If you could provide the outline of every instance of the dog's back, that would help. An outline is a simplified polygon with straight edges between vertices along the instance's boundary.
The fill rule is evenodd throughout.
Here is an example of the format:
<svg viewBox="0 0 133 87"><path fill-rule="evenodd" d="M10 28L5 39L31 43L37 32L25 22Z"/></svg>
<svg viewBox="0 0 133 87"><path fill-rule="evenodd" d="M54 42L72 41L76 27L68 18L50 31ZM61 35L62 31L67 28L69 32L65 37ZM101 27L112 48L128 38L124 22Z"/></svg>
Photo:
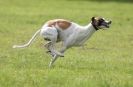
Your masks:
<svg viewBox="0 0 133 87"><path fill-rule="evenodd" d="M53 19L55 20L51 20L45 23L48 24L48 27L53 27L51 26L57 27L63 30L64 30L70 27L71 26L71 22L67 20L63 19Z"/></svg>

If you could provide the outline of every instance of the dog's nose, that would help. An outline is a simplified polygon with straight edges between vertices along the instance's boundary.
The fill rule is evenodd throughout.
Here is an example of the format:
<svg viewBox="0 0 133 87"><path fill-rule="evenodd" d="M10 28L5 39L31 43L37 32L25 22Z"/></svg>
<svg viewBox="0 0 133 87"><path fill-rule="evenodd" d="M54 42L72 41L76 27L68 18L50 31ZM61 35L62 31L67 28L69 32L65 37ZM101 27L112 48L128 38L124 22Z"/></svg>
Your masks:
<svg viewBox="0 0 133 87"><path fill-rule="evenodd" d="M109 21L108 24L111 24L112 22L113 21Z"/></svg>

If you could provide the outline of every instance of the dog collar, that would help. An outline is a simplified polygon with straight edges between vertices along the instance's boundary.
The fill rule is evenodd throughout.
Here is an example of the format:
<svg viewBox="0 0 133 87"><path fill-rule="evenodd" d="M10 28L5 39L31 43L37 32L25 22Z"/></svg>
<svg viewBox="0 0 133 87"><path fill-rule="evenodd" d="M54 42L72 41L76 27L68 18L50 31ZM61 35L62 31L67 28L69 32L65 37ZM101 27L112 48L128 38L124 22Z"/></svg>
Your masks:
<svg viewBox="0 0 133 87"><path fill-rule="evenodd" d="M93 27L94 27L96 31L100 29L93 23L91 23Z"/></svg>

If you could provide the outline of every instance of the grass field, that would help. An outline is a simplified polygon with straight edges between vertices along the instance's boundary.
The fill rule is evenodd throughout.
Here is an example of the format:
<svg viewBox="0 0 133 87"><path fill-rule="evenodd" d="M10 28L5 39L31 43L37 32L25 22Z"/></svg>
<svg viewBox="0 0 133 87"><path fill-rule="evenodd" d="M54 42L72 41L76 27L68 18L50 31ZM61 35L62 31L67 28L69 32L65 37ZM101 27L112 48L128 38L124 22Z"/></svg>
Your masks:
<svg viewBox="0 0 133 87"><path fill-rule="evenodd" d="M133 87L133 2L128 0L83 0L0 0L0 87ZM82 25L85 25L90 22L90 18L93 16L102 16L106 18L111 19L113 23L110 29L105 31L101 30L96 32L92 37L92 38L87 41L85 48L72 48L67 51L64 58L59 58L56 62L53 68L49 69L48 64L51 56L45 53L46 49L43 48L43 43L45 43L42 38L38 38L29 48L23 49L12 49L12 45L16 44L20 44L25 42L29 40L34 32L42 26L45 21L56 18L63 18L71 20L76 22Z"/></svg>

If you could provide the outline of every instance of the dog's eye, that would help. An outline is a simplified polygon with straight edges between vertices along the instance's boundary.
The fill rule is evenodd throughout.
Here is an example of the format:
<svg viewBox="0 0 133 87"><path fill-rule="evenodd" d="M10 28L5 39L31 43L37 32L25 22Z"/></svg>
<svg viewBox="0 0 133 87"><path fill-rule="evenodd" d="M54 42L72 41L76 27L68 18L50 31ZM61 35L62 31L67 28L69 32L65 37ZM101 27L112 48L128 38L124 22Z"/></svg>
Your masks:
<svg viewBox="0 0 133 87"><path fill-rule="evenodd" d="M98 26L101 26L104 21L103 19L100 19L98 23Z"/></svg>
<svg viewBox="0 0 133 87"><path fill-rule="evenodd" d="M100 19L99 22L103 22L104 20L105 19Z"/></svg>
<svg viewBox="0 0 133 87"><path fill-rule="evenodd" d="M102 18L100 20L99 18L98 25L99 26L103 25L102 24L105 20Z"/></svg>

